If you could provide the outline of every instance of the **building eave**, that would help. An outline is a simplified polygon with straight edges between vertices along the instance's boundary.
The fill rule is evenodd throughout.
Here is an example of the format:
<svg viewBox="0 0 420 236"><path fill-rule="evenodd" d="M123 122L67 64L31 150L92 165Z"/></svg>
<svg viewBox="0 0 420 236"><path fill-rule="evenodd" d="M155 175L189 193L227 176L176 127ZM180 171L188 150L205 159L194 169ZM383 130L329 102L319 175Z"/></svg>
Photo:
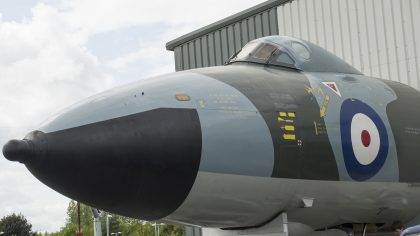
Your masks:
<svg viewBox="0 0 420 236"><path fill-rule="evenodd" d="M192 32L179 37L171 41L166 44L166 50L173 51L177 47L197 38L201 37L209 33L220 29L247 18L251 16L256 15L267 10L279 5L280 5L293 0L270 0L250 8L228 17L207 26L205 26Z"/></svg>

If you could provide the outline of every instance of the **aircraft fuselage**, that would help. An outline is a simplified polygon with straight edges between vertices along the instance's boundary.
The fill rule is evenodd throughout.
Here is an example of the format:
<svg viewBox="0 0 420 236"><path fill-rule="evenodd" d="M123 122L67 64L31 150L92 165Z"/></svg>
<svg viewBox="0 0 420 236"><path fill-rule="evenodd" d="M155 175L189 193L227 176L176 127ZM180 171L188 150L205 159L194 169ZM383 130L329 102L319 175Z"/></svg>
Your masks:
<svg viewBox="0 0 420 236"><path fill-rule="evenodd" d="M283 212L287 212L290 221L299 222L317 229L349 223L375 223L388 225L397 220L408 221L420 214L420 123L419 116L420 92L403 84L365 76L361 74L336 71L317 72L248 62L237 62L230 65L179 72L141 81L94 96L54 117L44 125L21 140L11 140L2 150L8 159L22 162L38 179L64 195L103 210L146 220L157 220L217 228L242 228L260 226Z"/></svg>

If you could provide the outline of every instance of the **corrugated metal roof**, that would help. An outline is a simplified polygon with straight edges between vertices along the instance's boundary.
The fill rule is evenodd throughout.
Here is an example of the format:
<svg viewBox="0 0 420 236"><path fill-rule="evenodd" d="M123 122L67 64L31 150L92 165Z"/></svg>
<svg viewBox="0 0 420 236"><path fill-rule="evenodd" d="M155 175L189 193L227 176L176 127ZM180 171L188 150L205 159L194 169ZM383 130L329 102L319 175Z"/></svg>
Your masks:
<svg viewBox="0 0 420 236"><path fill-rule="evenodd" d="M293 0L269 0L253 7L240 12L236 14L199 29L187 34L180 37L171 41L166 44L166 49L172 51L178 46L212 32L247 18L253 15L255 15L274 7Z"/></svg>

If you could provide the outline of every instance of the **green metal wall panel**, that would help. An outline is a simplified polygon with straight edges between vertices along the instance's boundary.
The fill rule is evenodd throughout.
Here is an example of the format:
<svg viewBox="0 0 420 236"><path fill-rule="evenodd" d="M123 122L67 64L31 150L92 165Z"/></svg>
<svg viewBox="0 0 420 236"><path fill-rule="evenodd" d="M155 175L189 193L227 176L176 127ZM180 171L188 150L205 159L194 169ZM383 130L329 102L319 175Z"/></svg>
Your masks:
<svg viewBox="0 0 420 236"><path fill-rule="evenodd" d="M248 18L248 33L249 39L250 41L254 39L256 39L257 35L256 37L256 31L255 16Z"/></svg>
<svg viewBox="0 0 420 236"><path fill-rule="evenodd" d="M221 35L221 43L222 51L221 49L222 55L221 60L221 64L223 64L229 56L228 57L229 51L228 53L229 47L228 42L227 27L225 28L223 28L220 33Z"/></svg>
<svg viewBox="0 0 420 236"><path fill-rule="evenodd" d="M209 60L209 66L215 66L216 64L216 56L214 48L215 48L214 34L209 34L208 37L208 44Z"/></svg>
<svg viewBox="0 0 420 236"><path fill-rule="evenodd" d="M194 45L194 41L193 41L189 43L188 42L189 62L190 67L189 69L197 68L196 65L195 49Z"/></svg>
<svg viewBox="0 0 420 236"><path fill-rule="evenodd" d="M236 50L235 49L235 35L234 28L236 24L230 25L232 26L227 27L228 49L228 58L233 54L234 54Z"/></svg>
<svg viewBox="0 0 420 236"><path fill-rule="evenodd" d="M201 38L194 40L195 51L196 67L199 68L203 67L202 58L203 55L202 52Z"/></svg>
<svg viewBox="0 0 420 236"><path fill-rule="evenodd" d="M174 53L175 61L176 71L182 70L184 68L183 65L182 51L182 47L178 47L174 49Z"/></svg>
<svg viewBox="0 0 420 236"><path fill-rule="evenodd" d="M182 61L181 65L183 71L184 70L190 69L189 63L189 59L188 44L185 44L179 47L182 47Z"/></svg>
<svg viewBox="0 0 420 236"><path fill-rule="evenodd" d="M270 30L270 34L272 35L279 31L278 25L277 10L278 9L270 9L269 12L269 16Z"/></svg>
<svg viewBox="0 0 420 236"><path fill-rule="evenodd" d="M214 33L214 38L215 42L213 50L215 51L215 59L216 65L221 65L222 63L222 49L221 38L221 34L220 30L219 30Z"/></svg>
<svg viewBox="0 0 420 236"><path fill-rule="evenodd" d="M242 39L241 44L244 45L245 43L250 41L249 38L248 21L249 20L245 20L240 23L241 25L241 31Z"/></svg>
<svg viewBox="0 0 420 236"><path fill-rule="evenodd" d="M208 43L208 35L207 35L201 38L201 50L203 63L203 67L207 67L210 66L209 60Z"/></svg>
<svg viewBox="0 0 420 236"><path fill-rule="evenodd" d="M259 14L255 16L255 24L256 34L256 38L259 38L264 36L263 31L263 27L262 14Z"/></svg>
<svg viewBox="0 0 420 236"><path fill-rule="evenodd" d="M175 58L175 67L177 71L204 67L221 65L225 62L236 52L248 42L257 38L272 35L278 35L277 5L273 7L246 17L242 19L212 31L204 35L200 35L189 41L177 46L174 48Z"/></svg>
<svg viewBox="0 0 420 236"><path fill-rule="evenodd" d="M242 44L241 31L241 23L237 23L239 24L235 24L234 30L234 34L235 40L234 38L235 46L235 50L234 50L235 52L241 49Z"/></svg>
<svg viewBox="0 0 420 236"><path fill-rule="evenodd" d="M263 35L269 35L270 33L270 26L269 11L262 13L261 16L263 24L262 25ZM265 23L266 22L268 23Z"/></svg>

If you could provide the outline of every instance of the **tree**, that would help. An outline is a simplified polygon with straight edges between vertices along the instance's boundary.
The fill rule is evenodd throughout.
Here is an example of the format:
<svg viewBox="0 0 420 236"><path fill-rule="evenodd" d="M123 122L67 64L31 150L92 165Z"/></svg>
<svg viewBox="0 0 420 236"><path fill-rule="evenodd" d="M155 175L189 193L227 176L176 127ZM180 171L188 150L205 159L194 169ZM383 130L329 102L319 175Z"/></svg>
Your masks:
<svg viewBox="0 0 420 236"><path fill-rule="evenodd" d="M151 222L147 222L118 215L106 212L102 212L104 216L111 215L109 219L110 232L122 232L122 235L139 236L149 236L154 235L155 229ZM49 234L51 236L74 236L77 230L77 202L73 201L70 201L67 211L66 225L58 232ZM82 204L80 205L81 217L81 228L84 235L89 236L93 235L93 214L89 206ZM162 224L160 227L160 236L184 236L184 228L181 226L177 226ZM106 217L102 217L101 222L103 236L106 235Z"/></svg>
<svg viewBox="0 0 420 236"><path fill-rule="evenodd" d="M0 232L1 232L5 233L2 235L7 236L14 236L12 235L21 236L32 236L37 234L32 232L32 226L22 214L18 214L12 213L13 214L3 217L0 221Z"/></svg>
<svg viewBox="0 0 420 236"><path fill-rule="evenodd" d="M166 224L161 227L161 234L159 235L166 236L183 236L185 234L185 230L183 226L177 225L166 225Z"/></svg>
<svg viewBox="0 0 420 236"><path fill-rule="evenodd" d="M74 236L76 233L78 229L77 214L77 202L72 200L69 204L67 210L67 215L66 224L59 232L50 234L53 236ZM81 231L82 231L84 235L93 235L93 214L90 207L86 205L82 204L80 204L80 211Z"/></svg>

